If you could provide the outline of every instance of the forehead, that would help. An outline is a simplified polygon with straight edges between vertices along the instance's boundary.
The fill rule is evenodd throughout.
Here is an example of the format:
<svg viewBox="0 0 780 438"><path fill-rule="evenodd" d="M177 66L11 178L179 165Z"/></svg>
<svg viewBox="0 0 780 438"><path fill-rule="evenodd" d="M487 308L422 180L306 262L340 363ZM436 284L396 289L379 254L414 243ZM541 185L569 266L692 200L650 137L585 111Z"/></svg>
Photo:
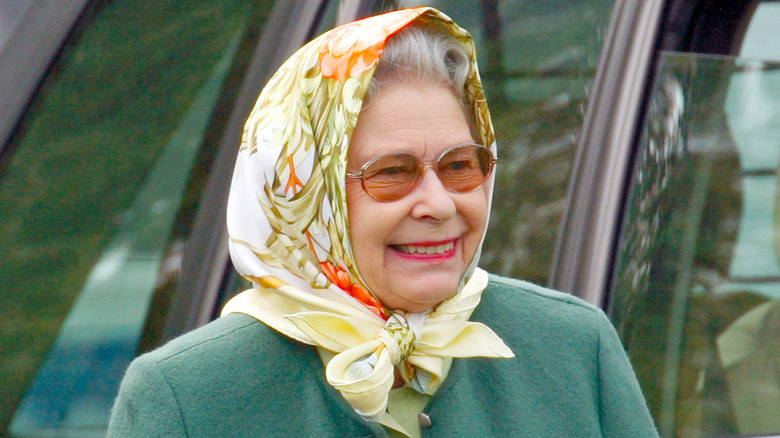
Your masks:
<svg viewBox="0 0 780 438"><path fill-rule="evenodd" d="M409 84L398 84L384 89L372 98L371 103L361 114L350 142L349 161L361 163L381 154L402 151L425 157L434 157L449 147L459 144L473 141L471 131L459 100L451 90L442 86L413 83Z"/></svg>

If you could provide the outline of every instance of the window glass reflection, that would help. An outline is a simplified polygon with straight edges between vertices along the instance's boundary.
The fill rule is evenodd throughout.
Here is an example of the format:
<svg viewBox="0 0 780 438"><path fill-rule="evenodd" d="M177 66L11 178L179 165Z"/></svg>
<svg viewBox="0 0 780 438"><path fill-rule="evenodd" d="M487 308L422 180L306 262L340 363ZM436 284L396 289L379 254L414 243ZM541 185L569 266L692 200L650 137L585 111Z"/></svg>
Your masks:
<svg viewBox="0 0 780 438"><path fill-rule="evenodd" d="M619 267L615 276L613 310L614 320L630 354L663 436L730 436L780 432L780 318L780 270L777 263L780 234L777 179L780 118L780 65L729 58L667 53L662 58L640 147L620 245Z"/></svg>
<svg viewBox="0 0 780 438"><path fill-rule="evenodd" d="M632 359L663 437L742 436L780 432L780 210L778 180L780 150L780 70L777 44L780 1L756 2L741 29L747 29L736 52L741 58L701 56L667 53L662 56L641 141L622 233L611 304L616 324Z"/></svg>

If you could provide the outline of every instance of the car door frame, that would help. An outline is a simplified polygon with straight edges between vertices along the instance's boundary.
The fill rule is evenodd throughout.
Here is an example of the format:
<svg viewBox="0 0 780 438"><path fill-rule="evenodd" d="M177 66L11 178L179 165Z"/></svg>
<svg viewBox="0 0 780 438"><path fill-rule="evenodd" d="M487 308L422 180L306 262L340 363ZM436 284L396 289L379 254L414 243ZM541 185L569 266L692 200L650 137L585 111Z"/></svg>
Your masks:
<svg viewBox="0 0 780 438"><path fill-rule="evenodd" d="M607 289L611 279L611 270L615 255L621 216L627 185L626 181L647 97L647 88L651 82L657 56L657 38L665 7L664 0L616 0L590 96L568 192L568 208L560 224L549 284L553 288L572 293L602 308L607 306Z"/></svg>
<svg viewBox="0 0 780 438"><path fill-rule="evenodd" d="M4 104L0 105L0 158L4 154L15 127L33 100L41 82L50 68L77 23L87 8L90 0L71 0L67 1L45 0L41 1L29 0L15 0L14 6L5 5L0 10L3 15L3 29L0 35L0 100Z"/></svg>

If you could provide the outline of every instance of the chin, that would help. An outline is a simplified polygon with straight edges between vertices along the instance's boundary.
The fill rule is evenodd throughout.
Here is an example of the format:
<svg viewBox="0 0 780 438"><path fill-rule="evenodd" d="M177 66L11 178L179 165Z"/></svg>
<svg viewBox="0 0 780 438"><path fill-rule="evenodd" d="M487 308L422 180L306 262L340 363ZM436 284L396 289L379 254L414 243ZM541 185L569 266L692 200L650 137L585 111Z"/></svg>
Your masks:
<svg viewBox="0 0 780 438"><path fill-rule="evenodd" d="M443 301L451 297L456 293L458 281L453 284L449 283L445 286L435 288L426 290L424 294L410 297L401 296L403 302L396 306L387 306L394 310L402 310L414 313L426 311L434 307ZM420 285L430 284L429 282L421 281L415 283L412 287L420 288Z"/></svg>

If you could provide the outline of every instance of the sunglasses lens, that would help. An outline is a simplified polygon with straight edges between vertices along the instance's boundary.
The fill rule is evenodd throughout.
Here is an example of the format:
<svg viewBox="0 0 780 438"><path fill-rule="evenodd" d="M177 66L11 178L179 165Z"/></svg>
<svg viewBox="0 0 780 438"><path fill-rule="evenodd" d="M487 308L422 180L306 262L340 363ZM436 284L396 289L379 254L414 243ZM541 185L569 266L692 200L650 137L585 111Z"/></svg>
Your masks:
<svg viewBox="0 0 780 438"><path fill-rule="evenodd" d="M374 198L387 201L399 199L411 191L419 175L419 160L412 155L399 153L382 156L369 163L363 170L364 177L363 182L365 190Z"/></svg>
<svg viewBox="0 0 780 438"><path fill-rule="evenodd" d="M492 154L487 148L476 145L463 145L451 149L442 156L437 164L437 173L443 185L449 190L456 192L467 192L473 190L484 182L487 178L492 167Z"/></svg>

